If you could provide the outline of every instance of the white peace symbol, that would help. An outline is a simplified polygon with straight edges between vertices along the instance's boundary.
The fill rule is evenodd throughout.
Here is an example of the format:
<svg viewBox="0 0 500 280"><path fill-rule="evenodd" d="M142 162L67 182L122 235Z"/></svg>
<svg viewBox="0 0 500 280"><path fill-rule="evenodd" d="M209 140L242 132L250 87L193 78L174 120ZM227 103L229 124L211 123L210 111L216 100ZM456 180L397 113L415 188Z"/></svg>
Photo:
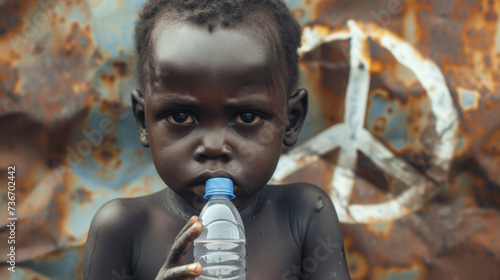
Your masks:
<svg viewBox="0 0 500 280"><path fill-rule="evenodd" d="M324 43L340 40L350 39L350 73L346 92L344 122L330 127L311 139L281 157L271 181L276 184L298 169L319 159L322 155L340 146L340 152L332 179L332 192L330 196L335 206L340 221L350 223L367 223L394 220L418 209L428 200L437 194L442 188L457 141L456 136L458 125L456 112L442 72L434 62L425 58L412 46L387 30L378 27L373 24L367 25L348 20L348 30L331 32L328 27L321 26L307 27L303 30L303 43L298 53L304 54ZM396 156L363 127L365 118L370 78L370 67L371 59L367 55L368 37L370 37L393 54L396 60L414 73L426 92L431 102L431 109L435 116L438 141L432 155L430 169L426 172L426 176L415 170L410 164ZM370 158L377 166L409 187L396 197L377 204L349 204L349 198L353 189L355 176L354 171L358 149ZM367 32L362 32L361 25ZM361 62L365 67L359 67Z"/></svg>

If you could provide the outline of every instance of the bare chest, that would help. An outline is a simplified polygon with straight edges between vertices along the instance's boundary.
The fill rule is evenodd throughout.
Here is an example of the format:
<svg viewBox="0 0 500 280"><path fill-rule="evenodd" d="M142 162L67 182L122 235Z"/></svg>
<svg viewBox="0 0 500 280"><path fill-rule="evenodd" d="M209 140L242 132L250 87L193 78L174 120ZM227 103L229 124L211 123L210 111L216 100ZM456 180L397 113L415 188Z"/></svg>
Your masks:
<svg viewBox="0 0 500 280"><path fill-rule="evenodd" d="M295 267L300 266L301 258L301 251L289 230L287 225L276 220L267 218L269 219L255 219L245 224L246 236L246 279L282 279L283 275L288 271L292 271ZM174 226L166 224L162 225L157 223L144 231L144 233L141 238L140 248L135 248L133 259L132 270L137 279L155 279L157 273L165 261L175 238L183 225ZM194 259L193 252L193 247L191 247L188 252L185 259L184 264L192 263Z"/></svg>

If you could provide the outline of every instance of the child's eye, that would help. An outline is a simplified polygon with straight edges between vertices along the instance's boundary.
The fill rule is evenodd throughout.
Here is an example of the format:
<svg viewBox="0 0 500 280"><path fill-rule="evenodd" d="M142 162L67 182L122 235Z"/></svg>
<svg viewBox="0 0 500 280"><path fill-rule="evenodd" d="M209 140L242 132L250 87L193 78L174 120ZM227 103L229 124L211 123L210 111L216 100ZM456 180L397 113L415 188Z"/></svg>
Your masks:
<svg viewBox="0 0 500 280"><path fill-rule="evenodd" d="M181 112L177 112L170 115L168 115L166 119L170 122L176 124L192 124L195 122L193 117L190 115L186 113Z"/></svg>
<svg viewBox="0 0 500 280"><path fill-rule="evenodd" d="M252 113L243 113L239 115L238 115L235 120L237 123L246 124L255 124L259 123L262 119L261 117Z"/></svg>

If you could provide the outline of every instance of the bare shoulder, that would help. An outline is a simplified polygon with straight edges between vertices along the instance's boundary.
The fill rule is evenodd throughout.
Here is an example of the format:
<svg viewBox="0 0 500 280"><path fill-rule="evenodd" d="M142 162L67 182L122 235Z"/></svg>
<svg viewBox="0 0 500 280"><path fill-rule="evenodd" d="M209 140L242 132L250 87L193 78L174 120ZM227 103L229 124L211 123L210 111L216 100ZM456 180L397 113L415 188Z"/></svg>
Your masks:
<svg viewBox="0 0 500 280"><path fill-rule="evenodd" d="M124 230L132 224L140 220L140 216L147 214L147 210L139 206L135 203L135 199L125 198L118 198L110 201L104 204L96 213L93 219L92 224L92 228L103 230L110 230L114 229L119 231Z"/></svg>
<svg viewBox="0 0 500 280"><path fill-rule="evenodd" d="M296 183L287 184L279 185L268 185L267 188L268 196L281 201L284 203L291 203L297 206L315 206L319 203L330 203L331 205L331 200L326 192L322 189L316 185L304 182L298 182Z"/></svg>
<svg viewBox="0 0 500 280"><path fill-rule="evenodd" d="M267 190L269 193L268 197L276 202L275 205L283 210L287 209L287 213L291 216L291 221L297 220L297 226L302 229L303 234L311 226L312 221L326 222L332 226L332 228L338 228L339 224L338 217L332 201L328 194L321 188L313 184L302 182L292 184L268 186Z"/></svg>
<svg viewBox="0 0 500 280"><path fill-rule="evenodd" d="M99 242L99 240L104 240L109 239L111 243L124 243L128 242L137 234L137 230L141 229L144 224L148 222L150 216L158 202L161 191L147 196L132 198L119 198L111 200L104 204L95 214L91 224L88 236L88 241L93 242Z"/></svg>
<svg viewBox="0 0 500 280"><path fill-rule="evenodd" d="M267 197L275 203L268 203L274 206L276 211L287 217L291 228L297 242L301 245L309 239L313 240L322 233L328 233L335 232L335 236L341 238L339 221L332 201L328 194L318 186L308 183L299 182L285 185L270 185L266 187Z"/></svg>
<svg viewBox="0 0 500 280"><path fill-rule="evenodd" d="M159 203L161 195L161 191L154 194L142 197L132 198L122 198L114 199L104 204L96 213L92 221L89 231L85 248L82 275L83 279L110 279L111 274L114 270L119 271L123 268L125 272L130 273L132 264L136 263L137 256L134 254L140 243L137 238L140 232L150 220L150 217Z"/></svg>
<svg viewBox="0 0 500 280"><path fill-rule="evenodd" d="M159 203L158 197L161 195L161 191L159 192L145 196L133 198L120 198L114 199L106 203L98 210L93 219L92 226L95 226L99 228L121 230L125 230L137 227L138 224L146 221L151 213Z"/></svg>

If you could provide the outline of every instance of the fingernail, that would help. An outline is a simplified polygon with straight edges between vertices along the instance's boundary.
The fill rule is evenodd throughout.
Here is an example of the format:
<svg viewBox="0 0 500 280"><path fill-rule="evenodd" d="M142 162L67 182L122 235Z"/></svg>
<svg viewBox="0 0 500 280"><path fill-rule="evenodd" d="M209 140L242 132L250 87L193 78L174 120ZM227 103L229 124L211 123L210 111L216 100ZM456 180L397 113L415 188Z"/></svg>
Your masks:
<svg viewBox="0 0 500 280"><path fill-rule="evenodd" d="M199 268L199 264L198 263L194 263L189 265L189 270L194 273L197 273Z"/></svg>
<svg viewBox="0 0 500 280"><path fill-rule="evenodd" d="M192 226L191 225L193 224L195 217L196 216L192 216L188 222L188 225Z"/></svg>
<svg viewBox="0 0 500 280"><path fill-rule="evenodd" d="M190 225L189 230L192 231L196 231L198 226L197 223L198 223L197 221L195 222L194 223Z"/></svg>

